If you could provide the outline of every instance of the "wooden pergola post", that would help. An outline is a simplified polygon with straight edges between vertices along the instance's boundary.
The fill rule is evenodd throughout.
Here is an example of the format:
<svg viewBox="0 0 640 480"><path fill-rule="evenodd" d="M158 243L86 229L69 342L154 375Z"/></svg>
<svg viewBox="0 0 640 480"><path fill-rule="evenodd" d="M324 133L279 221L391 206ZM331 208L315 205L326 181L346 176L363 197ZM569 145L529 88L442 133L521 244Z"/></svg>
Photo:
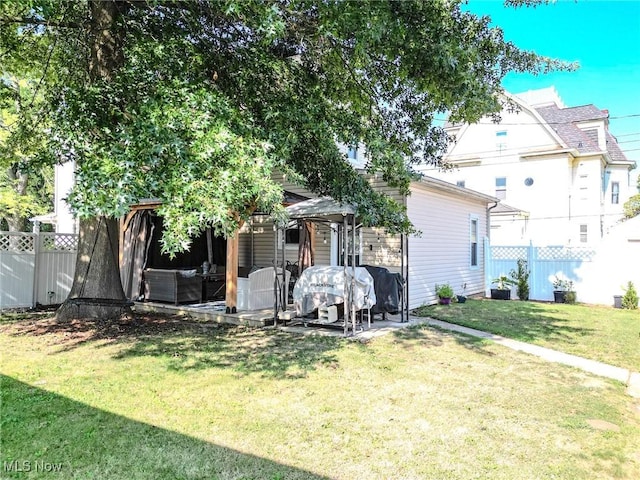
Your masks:
<svg viewBox="0 0 640 480"><path fill-rule="evenodd" d="M237 290L238 268L239 238L239 230L236 230L233 236L227 238L226 269L226 291L225 295L226 313L237 313Z"/></svg>

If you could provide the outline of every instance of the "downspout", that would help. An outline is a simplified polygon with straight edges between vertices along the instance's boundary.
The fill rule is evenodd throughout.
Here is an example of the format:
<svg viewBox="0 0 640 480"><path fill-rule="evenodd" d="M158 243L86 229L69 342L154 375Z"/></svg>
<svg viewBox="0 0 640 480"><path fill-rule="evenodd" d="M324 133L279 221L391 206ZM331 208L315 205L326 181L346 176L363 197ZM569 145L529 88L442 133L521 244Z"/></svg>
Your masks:
<svg viewBox="0 0 640 480"><path fill-rule="evenodd" d="M486 219L486 236L488 241L489 249L491 246L490 232L491 224L490 219L491 211L498 206L499 202L500 201L496 201L493 206L487 208ZM486 262L487 256L487 252L484 252L483 264L484 278L484 288L485 296L487 296L488 291L487 287L488 283L490 286L490 279L487 278L487 266ZM483 245L487 243L488 242L483 242Z"/></svg>
<svg viewBox="0 0 640 480"><path fill-rule="evenodd" d="M491 224L490 220L491 210L492 210L498 206L499 202L500 201L496 201L492 207L487 208L486 218L486 222L487 236L490 241L490 230Z"/></svg>

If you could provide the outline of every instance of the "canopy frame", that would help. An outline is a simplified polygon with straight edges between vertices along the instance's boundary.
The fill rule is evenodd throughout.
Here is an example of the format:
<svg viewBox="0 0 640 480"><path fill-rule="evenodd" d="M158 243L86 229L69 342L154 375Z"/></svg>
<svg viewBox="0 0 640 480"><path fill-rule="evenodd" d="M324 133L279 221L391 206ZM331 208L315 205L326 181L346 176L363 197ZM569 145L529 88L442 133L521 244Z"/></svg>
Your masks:
<svg viewBox="0 0 640 480"><path fill-rule="evenodd" d="M343 324L345 337L350 330L355 335L357 322L355 305L353 297L355 286L356 251L356 230L362 226L357 224L356 209L353 205L341 203L329 197L320 197L304 201L285 207L290 221L297 221L317 223L334 223L341 224L343 229L342 242L342 263L344 270L345 291L344 318ZM284 232L289 225L288 221L287 223L275 227L276 250L275 257L277 259L277 241L279 236L281 240L280 246L282 262L282 285L284 283L286 263L285 256L285 237ZM278 288L279 279L277 274L274 283L274 297L276 301L274 305L274 325L276 324L278 315L278 293L281 292L280 301L283 311L287 309L286 288ZM349 262L349 233L352 237L351 262ZM350 276L346 274L349 266L352 270ZM278 235L277 230L282 230L284 234Z"/></svg>

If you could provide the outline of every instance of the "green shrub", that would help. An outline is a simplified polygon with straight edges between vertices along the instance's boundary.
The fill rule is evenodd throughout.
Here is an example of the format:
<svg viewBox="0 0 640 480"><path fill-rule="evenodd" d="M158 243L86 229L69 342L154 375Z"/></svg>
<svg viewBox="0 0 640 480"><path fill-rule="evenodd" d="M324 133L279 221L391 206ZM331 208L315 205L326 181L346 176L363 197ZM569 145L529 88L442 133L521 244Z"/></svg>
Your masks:
<svg viewBox="0 0 640 480"><path fill-rule="evenodd" d="M442 284L440 285L436 284L435 289L436 291L436 295L440 298L451 298L454 296L454 292L452 287L447 283L446 284Z"/></svg>
<svg viewBox="0 0 640 480"><path fill-rule="evenodd" d="M527 261L523 259L519 259L517 262L517 270L511 270L510 275L513 280L514 280L517 287L517 293L519 300L524 301L529 300L529 287L528 280L530 273L527 269Z"/></svg>
<svg viewBox="0 0 640 480"><path fill-rule="evenodd" d="M576 303L577 297L577 295L575 291L566 291L564 294L564 303L568 304L572 304Z"/></svg>
<svg viewBox="0 0 640 480"><path fill-rule="evenodd" d="M621 305L623 309L630 309L630 310L638 308L638 303L639 299L638 294L636 290L632 281L629 281L626 289L625 294L622 299L622 303Z"/></svg>

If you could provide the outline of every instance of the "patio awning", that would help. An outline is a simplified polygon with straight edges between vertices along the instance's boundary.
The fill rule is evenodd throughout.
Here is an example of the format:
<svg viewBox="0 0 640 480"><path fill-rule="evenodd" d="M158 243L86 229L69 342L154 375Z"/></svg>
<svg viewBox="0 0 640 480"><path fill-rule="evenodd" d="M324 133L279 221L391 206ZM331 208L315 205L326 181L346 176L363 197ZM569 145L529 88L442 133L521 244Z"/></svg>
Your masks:
<svg viewBox="0 0 640 480"><path fill-rule="evenodd" d="M356 214L356 208L349 204L343 204L329 197L321 197L303 201L285 208L291 219L322 219L326 221L341 222L345 216Z"/></svg>

